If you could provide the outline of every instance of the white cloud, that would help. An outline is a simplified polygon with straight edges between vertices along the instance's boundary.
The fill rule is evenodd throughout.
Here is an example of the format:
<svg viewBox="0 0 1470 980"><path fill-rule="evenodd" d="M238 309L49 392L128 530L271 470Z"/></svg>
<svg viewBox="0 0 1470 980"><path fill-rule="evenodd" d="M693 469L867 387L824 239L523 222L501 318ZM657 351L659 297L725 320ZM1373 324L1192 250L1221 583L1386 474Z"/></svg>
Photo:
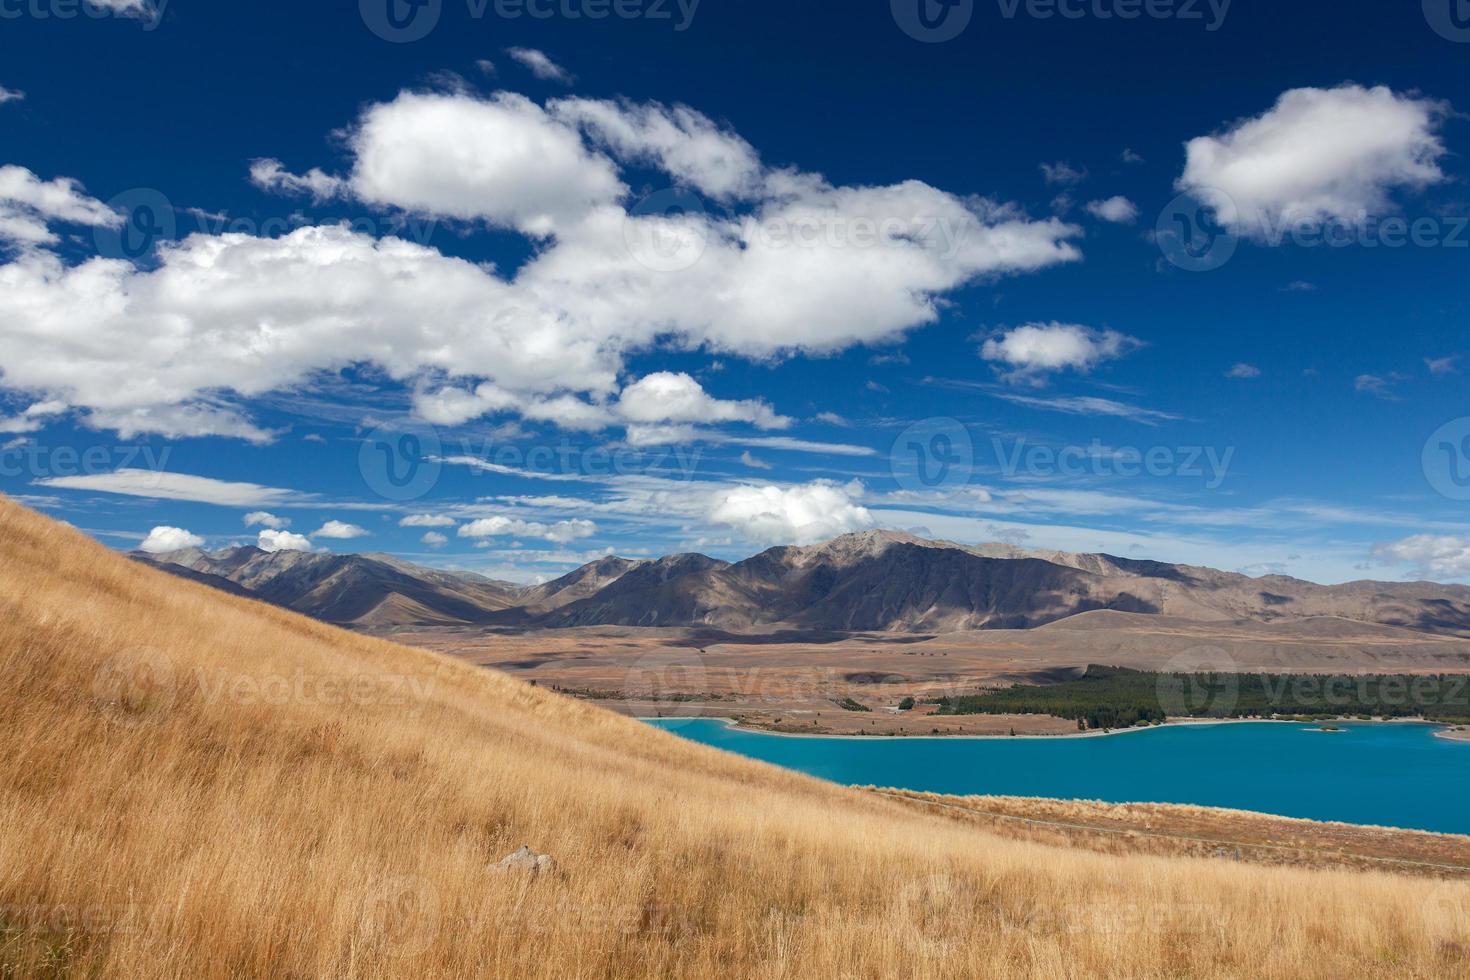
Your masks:
<svg viewBox="0 0 1470 980"><path fill-rule="evenodd" d="M675 275L657 268L631 244L670 219L626 212L626 189L612 160L585 143L579 131L518 95L406 94L366 110L346 140L354 158L350 194L365 203L516 227L544 244L512 277L395 237L378 240L341 226L309 226L275 238L201 234L161 246L149 268L99 258L69 266L60 256L33 247L0 268L0 368L5 384L84 411L81 423L126 434L220 435L264 443L274 438L242 416L239 403L354 365L371 364L415 389L419 414L446 426L499 411L575 429L596 430L618 422L615 399L626 356L667 344L764 360L887 342L939 317L947 293L976 281L1077 260L1079 228L1054 219L1033 222L1012 206L951 195L914 180L886 187L834 187L813 174L763 173L763 195L742 215L691 215L681 225L706 244L697 262ZM721 154L697 149L682 157L665 138L634 130L664 165L719 182ZM708 400L701 410L778 424L751 402ZM682 122L697 143L704 123L695 113Z"/></svg>
<svg viewBox="0 0 1470 980"><path fill-rule="evenodd" d="M733 133L721 130L711 119L685 106L666 107L657 103L639 104L577 98L554 101L548 107L554 116L582 128L620 159L657 164L663 171L702 192L721 200L754 196L760 190L764 180L758 154L744 139Z"/></svg>
<svg viewBox="0 0 1470 980"><path fill-rule="evenodd" d="M1230 203L1217 208L1217 219L1232 231L1266 240L1274 239L1292 226L1335 221L1358 226L1364 218L1391 210L1391 192L1400 188L1419 189L1446 179L1437 162L1446 152L1437 132L1448 110L1442 103L1398 94L1385 87L1366 88L1347 83L1334 89L1305 88L1288 91L1263 115L1239 122L1219 135L1195 138L1186 144L1187 163L1176 189L1197 193L1209 204L1210 192L1224 192Z"/></svg>
<svg viewBox="0 0 1470 980"><path fill-rule="evenodd" d="M205 543L205 539L181 528L166 526L154 527L139 546L139 550L152 554L163 554L190 548L199 548Z"/></svg>
<svg viewBox="0 0 1470 980"><path fill-rule="evenodd" d="M245 515L243 519L244 524L247 528L258 526L278 530L289 527L291 523L290 519L280 517L264 511L255 511Z"/></svg>
<svg viewBox="0 0 1470 980"><path fill-rule="evenodd" d="M598 529L594 522L583 519L569 520L548 524L501 516L476 520L461 526L457 532L459 537L473 539L482 539L498 537L527 537L544 539L563 544L594 536Z"/></svg>
<svg viewBox="0 0 1470 980"><path fill-rule="evenodd" d="M24 100L26 96L24 92L0 86L0 106L9 102Z"/></svg>
<svg viewBox="0 0 1470 980"><path fill-rule="evenodd" d="M428 531L422 536L421 542L429 547L438 548L445 546L449 540L445 535L432 531Z"/></svg>
<svg viewBox="0 0 1470 980"><path fill-rule="evenodd" d="M716 492L707 516L711 522L731 528L746 540L764 544L807 544L874 526L872 513L853 500L864 492L860 485L842 486L825 480L805 485L782 487L772 485L740 487Z"/></svg>
<svg viewBox="0 0 1470 980"><path fill-rule="evenodd" d="M311 533L310 537L343 540L348 540L367 536L371 533L359 526L335 520L328 520L317 530Z"/></svg>
<svg viewBox="0 0 1470 980"><path fill-rule="evenodd" d="M1425 358L1425 364L1430 374L1439 376L1457 373L1457 364L1461 356L1457 354L1439 358Z"/></svg>
<svg viewBox="0 0 1470 980"><path fill-rule="evenodd" d="M1039 165L1047 184L1068 186L1075 185L1085 181L1088 175L1086 170L1075 168L1066 161L1059 161L1055 163L1043 163Z"/></svg>
<svg viewBox="0 0 1470 980"><path fill-rule="evenodd" d="M68 407L64 402L54 401L45 401L30 405L21 415L10 418L0 418L0 433L9 434L34 432L44 427L47 419L66 413Z"/></svg>
<svg viewBox="0 0 1470 980"><path fill-rule="evenodd" d="M535 77L541 80L571 84L575 79L569 72L554 62L544 53L536 49L513 47L506 50L506 54L518 63L530 70Z"/></svg>
<svg viewBox="0 0 1470 980"><path fill-rule="evenodd" d="M746 466L754 469L765 470L773 469L772 465L756 458L748 450L741 452L740 461Z"/></svg>
<svg viewBox="0 0 1470 980"><path fill-rule="evenodd" d="M1374 556L1386 564L1411 564L1423 576L1436 579L1458 579L1470 577L1470 537L1417 535L1396 542L1375 546Z"/></svg>
<svg viewBox="0 0 1470 980"><path fill-rule="evenodd" d="M1131 224L1136 222L1139 212L1137 205L1124 196L1115 196L1107 199L1092 201L1086 207L1088 212L1099 219L1114 223Z"/></svg>
<svg viewBox="0 0 1470 980"><path fill-rule="evenodd" d="M256 547L263 551L269 553L274 553L280 551L294 551L309 552L313 550L313 545L307 537L287 531L273 530L263 530L259 533Z"/></svg>
<svg viewBox="0 0 1470 980"><path fill-rule="evenodd" d="M1148 425L1155 425L1160 422L1181 420L1180 415L1093 396L1069 396L1050 398L1036 397L1007 392L996 391L990 393L1003 400L1033 408L1075 415L1113 417L1123 418Z"/></svg>
<svg viewBox="0 0 1470 980"><path fill-rule="evenodd" d="M48 478L36 481L36 486L108 493L147 498L208 503L222 506L243 507L266 505L302 504L312 497L292 490L267 487L249 483L230 482L189 475L125 467L111 473Z"/></svg>
<svg viewBox="0 0 1470 980"><path fill-rule="evenodd" d="M785 429L793 423L791 419L777 415L769 405L760 400L724 401L711 397L695 379L684 373L660 372L643 377L623 390L617 404L617 412L626 420L637 424L746 422L763 429Z"/></svg>
<svg viewBox="0 0 1470 980"><path fill-rule="evenodd" d="M1236 363L1226 374L1226 378L1237 379L1252 379L1259 378L1262 374L1261 370L1256 366L1246 363Z"/></svg>
<svg viewBox="0 0 1470 980"><path fill-rule="evenodd" d="M457 522L452 518L440 515L421 514L405 517L399 521L399 526L407 528L437 528L454 526Z"/></svg>
<svg viewBox="0 0 1470 980"><path fill-rule="evenodd" d="M271 158L264 158L252 162L249 172L251 182L265 191L290 195L309 195L315 202L320 203L338 196L346 189L346 182L341 178L327 174L315 167L303 175L296 175L286 171L281 161Z"/></svg>
<svg viewBox="0 0 1470 980"><path fill-rule="evenodd" d="M122 218L101 202L86 195L78 182L64 177L45 182L27 168L13 165L0 166L0 244L8 242L24 246L52 244L60 240L47 224L54 222L97 227L117 226Z"/></svg>
<svg viewBox="0 0 1470 980"><path fill-rule="evenodd" d="M1048 373L1068 369L1086 373L1104 361L1120 358L1142 345L1137 339L1112 330L1101 331L1079 325L1053 322L1026 324L987 340L981 349L981 355L985 360L1006 365L1011 369L1005 376L1009 381L1041 384Z"/></svg>

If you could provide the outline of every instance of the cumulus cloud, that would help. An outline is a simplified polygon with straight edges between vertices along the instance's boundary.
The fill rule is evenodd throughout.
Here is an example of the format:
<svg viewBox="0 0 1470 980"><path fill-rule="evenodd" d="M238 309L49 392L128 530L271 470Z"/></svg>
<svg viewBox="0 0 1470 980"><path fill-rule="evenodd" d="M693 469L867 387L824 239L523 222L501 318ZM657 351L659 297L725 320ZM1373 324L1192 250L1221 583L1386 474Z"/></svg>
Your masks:
<svg viewBox="0 0 1470 980"><path fill-rule="evenodd" d="M279 530L263 530L259 533L256 547L260 550L269 553L273 553L281 551L294 551L309 552L313 550L313 545L307 537L291 532Z"/></svg>
<svg viewBox="0 0 1470 980"><path fill-rule="evenodd" d="M666 173L708 195L721 200L749 197L758 192L763 183L763 172L758 155L748 142L734 133L721 130L711 119L685 106L666 107L657 103L638 104L576 98L551 102L549 109L556 117L582 128L620 159L655 164Z"/></svg>
<svg viewBox="0 0 1470 980"><path fill-rule="evenodd" d="M1237 363L1226 373L1226 377L1232 379L1252 379L1259 378L1263 372L1257 367L1247 363Z"/></svg>
<svg viewBox="0 0 1470 980"><path fill-rule="evenodd" d="M205 543L205 539L184 529L167 526L159 526L153 528L139 546L139 550L152 554L164 554L190 548L199 548Z"/></svg>
<svg viewBox="0 0 1470 980"><path fill-rule="evenodd" d="M731 528L745 540L763 544L809 544L850 532L872 527L875 523L873 515L856 501L864 492L859 484L841 485L827 481L818 481L810 484L786 487L772 485L743 487L716 492L707 516L711 522Z"/></svg>
<svg viewBox="0 0 1470 980"><path fill-rule="evenodd" d="M574 124L517 95L479 96L409 92L365 110L345 140L353 159L342 193L370 205L518 229L542 245L513 275L396 238L375 239L344 226L307 226L277 238L205 233L162 245L148 268L100 257L72 265L44 248L30 248L0 267L0 369L6 385L82 410L81 423L124 433L273 439L242 413L240 403L353 365L370 364L415 389L418 413L439 425L504 412L569 428L598 429L619 422L616 399L627 356L667 344L764 360L890 341L938 318L947 293L973 282L1077 260L1080 229L1055 219L1031 220L1011 205L952 195L914 180L884 187L837 187L812 174L760 172L760 195L738 214L631 215L618 166L598 146L639 153L712 189L742 187L755 164L729 135L691 111L618 105L613 117L582 104ZM636 246L672 223L703 244L695 263L673 275ZM706 413L748 415L754 424L781 424L750 402L698 402ZM312 192L312 174L297 185L272 168L265 183ZM584 139L583 127L597 129L597 146ZM614 116L632 129L613 136ZM89 220L112 220L85 208Z"/></svg>
<svg viewBox="0 0 1470 980"><path fill-rule="evenodd" d="M771 407L761 400L724 401L711 397L695 379L684 373L660 372L645 377L623 389L617 404L618 414L628 421L641 424L746 422L763 429L786 429L793 423L791 419L777 415Z"/></svg>
<svg viewBox="0 0 1470 980"><path fill-rule="evenodd" d="M399 522L399 526L407 528L438 528L455 526L456 522L453 518L440 515L420 514L404 517Z"/></svg>
<svg viewBox="0 0 1470 980"><path fill-rule="evenodd" d="M449 540L445 535L433 531L429 531L424 534L420 540L424 544L430 547L437 548L445 546Z"/></svg>
<svg viewBox="0 0 1470 980"><path fill-rule="evenodd" d="M21 91L7 88L4 86L0 86L0 105L15 101L20 101L25 99L25 93Z"/></svg>
<svg viewBox="0 0 1470 980"><path fill-rule="evenodd" d="M1290 227L1334 221L1352 225L1392 209L1392 192L1399 189L1418 190L1446 179L1437 163L1446 151L1437 132L1448 110L1443 103L1396 93L1388 88L1346 84L1333 89L1303 88L1285 92L1269 112L1241 121L1217 135L1195 138L1186 144L1186 165L1176 189L1197 194L1208 204L1217 204L1217 219L1233 232L1265 240L1273 239ZM1223 192L1229 203L1210 200L1213 192Z"/></svg>
<svg viewBox="0 0 1470 980"><path fill-rule="evenodd" d="M506 48L506 54L531 72L536 78L546 81L553 81L570 85L575 79L568 71L557 64L541 50L521 47Z"/></svg>
<svg viewBox="0 0 1470 980"><path fill-rule="evenodd" d="M582 519L570 520L549 524L501 516L481 519L460 526L457 533L459 537L473 539L485 539L499 537L528 537L548 540L561 544L594 536L598 529L594 522Z"/></svg>
<svg viewBox="0 0 1470 980"><path fill-rule="evenodd" d="M1053 322L1026 324L986 340L980 353L984 359L1010 368L1004 377L1013 382L1041 384L1049 373L1071 369L1085 374L1105 361L1120 358L1143 345L1137 339L1113 330L1098 330L1079 325Z"/></svg>
<svg viewBox="0 0 1470 980"><path fill-rule="evenodd" d="M1114 223L1131 224L1136 222L1139 212L1137 205L1124 196L1115 196L1102 200L1091 201L1086 207L1089 213L1102 220Z"/></svg>
<svg viewBox="0 0 1470 980"><path fill-rule="evenodd" d="M271 529L280 530L289 527L291 523L290 519L279 517L266 511L255 511L245 515L243 519L244 524L247 528L259 526Z"/></svg>
<svg viewBox="0 0 1470 980"><path fill-rule="evenodd" d="M1458 579L1470 577L1470 537L1419 535L1391 543L1378 545L1374 550L1375 557L1386 564L1408 564L1413 566L1418 574L1431 579Z"/></svg>
<svg viewBox="0 0 1470 980"><path fill-rule="evenodd" d="M52 222L95 227L111 227L121 224L122 218L101 202L86 195L78 182L64 177L45 182L24 166L0 165L0 246L7 244L29 246L54 244L60 239L47 225Z"/></svg>
<svg viewBox="0 0 1470 980"><path fill-rule="evenodd" d="M348 540L367 536L371 533L359 526L335 520L328 520L317 530L311 533L310 537L343 540Z"/></svg>

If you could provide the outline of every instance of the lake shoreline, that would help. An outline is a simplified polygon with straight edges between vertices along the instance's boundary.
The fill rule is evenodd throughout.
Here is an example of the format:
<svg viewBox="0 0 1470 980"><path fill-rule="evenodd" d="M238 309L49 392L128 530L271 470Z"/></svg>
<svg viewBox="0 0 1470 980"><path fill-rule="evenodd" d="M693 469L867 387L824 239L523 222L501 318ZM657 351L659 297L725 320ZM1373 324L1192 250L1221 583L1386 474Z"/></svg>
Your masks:
<svg viewBox="0 0 1470 980"><path fill-rule="evenodd" d="M1447 741L1470 743L1470 729L1457 728L1448 723L1419 718L1374 719L1342 718L1332 722L1306 722L1283 719L1234 718L1228 719L1171 719L1156 725L1119 729L1056 734L972 735L899 734L861 735L791 732L744 724L738 719L727 716L700 716L689 717L641 717L634 719L643 722L718 721L736 731L781 737L807 739L835 739L871 742L902 740L1007 742L1012 741L1051 741L1099 738L1144 733L1168 728L1254 724L1296 725L1310 731L1323 731L1315 726L1339 723L1358 725L1426 725L1440 728L1432 735Z"/></svg>

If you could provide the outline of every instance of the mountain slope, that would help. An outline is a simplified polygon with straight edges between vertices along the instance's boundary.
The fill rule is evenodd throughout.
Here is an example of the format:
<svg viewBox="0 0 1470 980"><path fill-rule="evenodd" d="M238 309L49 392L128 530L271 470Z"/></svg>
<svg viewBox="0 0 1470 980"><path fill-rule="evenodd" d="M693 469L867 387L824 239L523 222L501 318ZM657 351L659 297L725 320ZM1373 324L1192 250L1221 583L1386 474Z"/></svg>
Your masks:
<svg viewBox="0 0 1470 980"><path fill-rule="evenodd" d="M1469 940L1470 886L1375 875L1245 867L1230 861L1100 855L999 839L950 818L720 753L494 673L218 593L115 555L81 533L0 499L0 898L0 973L7 976L338 977L1077 976L1318 978L1455 975ZM554 856L556 869L537 877L492 866L521 843Z"/></svg>

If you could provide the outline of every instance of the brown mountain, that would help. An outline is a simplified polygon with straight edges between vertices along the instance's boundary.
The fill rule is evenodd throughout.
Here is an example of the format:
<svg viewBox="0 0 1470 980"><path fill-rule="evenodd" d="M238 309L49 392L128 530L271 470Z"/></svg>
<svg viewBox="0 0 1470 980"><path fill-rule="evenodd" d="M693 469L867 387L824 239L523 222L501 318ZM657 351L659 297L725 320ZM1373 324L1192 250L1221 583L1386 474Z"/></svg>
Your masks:
<svg viewBox="0 0 1470 980"><path fill-rule="evenodd" d="M814 630L946 633L970 630L1029 629L1101 609L1203 624L1302 622L1325 618L1470 638L1470 588L1429 583L1356 582L1329 587L1281 576L1258 578L1218 570L1093 554L1030 551L999 544L968 546L875 530L812 546L774 548L733 564L700 555L679 555L648 562L606 557L547 584L525 588L471 574L428 569L382 555L338 556L239 548L211 555L195 550L145 557L180 574L234 589L329 621L375 627L455 623L533 627L618 626L708 626L732 630L777 626Z"/></svg>

